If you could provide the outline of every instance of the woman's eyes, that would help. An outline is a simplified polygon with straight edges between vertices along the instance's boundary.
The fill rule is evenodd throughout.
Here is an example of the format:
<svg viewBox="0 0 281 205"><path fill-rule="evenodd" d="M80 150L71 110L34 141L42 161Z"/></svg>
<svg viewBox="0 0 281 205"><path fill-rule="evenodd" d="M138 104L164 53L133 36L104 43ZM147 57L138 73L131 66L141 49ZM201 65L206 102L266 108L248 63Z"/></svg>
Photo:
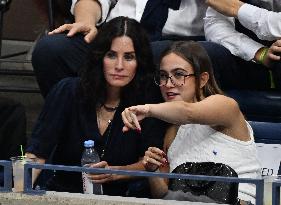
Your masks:
<svg viewBox="0 0 281 205"><path fill-rule="evenodd" d="M186 76L186 73L179 71L177 71L173 73L174 77L177 78L181 78L182 76Z"/></svg>
<svg viewBox="0 0 281 205"><path fill-rule="evenodd" d="M123 57L126 61L130 61L135 60L136 56L135 58L135 55L130 53L128 54L125 53ZM117 53L113 52L108 52L106 55L107 58L113 59L117 58Z"/></svg>
<svg viewBox="0 0 281 205"><path fill-rule="evenodd" d="M125 54L124 57L125 60L130 61L135 59L135 55L133 54Z"/></svg>
<svg viewBox="0 0 281 205"><path fill-rule="evenodd" d="M108 52L106 55L106 57L111 58L109 59L114 59L116 56L116 54L112 52Z"/></svg>

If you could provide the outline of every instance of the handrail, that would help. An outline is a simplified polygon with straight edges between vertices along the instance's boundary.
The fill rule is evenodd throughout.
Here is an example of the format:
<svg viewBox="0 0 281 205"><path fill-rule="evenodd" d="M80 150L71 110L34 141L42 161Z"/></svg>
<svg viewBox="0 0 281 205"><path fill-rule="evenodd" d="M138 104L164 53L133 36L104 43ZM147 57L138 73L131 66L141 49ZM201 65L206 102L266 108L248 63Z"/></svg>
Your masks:
<svg viewBox="0 0 281 205"><path fill-rule="evenodd" d="M24 164L24 193L29 194L36 194L38 195L43 194L47 191L43 190L32 190L32 168L38 169L55 170L59 170L77 172L103 173L108 174L113 174L133 176L152 177L170 178L183 179L197 180L216 181L221 181L229 183L233 182L240 183L250 183L256 185L256 205L263 205L264 189L264 180L262 179L241 178L233 177L209 176L199 175L195 175L181 174L152 172L142 171L120 170L109 169L99 168L94 168L75 166L54 165L50 164L38 164L33 162ZM0 191L11 191L12 179L12 166L11 162L7 161L0 161L0 165L4 166L4 172L5 180L4 187L0 189ZM277 183L273 183L274 189L274 196L278 196L277 190L281 191L280 190L281 183L279 182ZM274 198L273 202L277 205L278 199Z"/></svg>
<svg viewBox="0 0 281 205"><path fill-rule="evenodd" d="M280 193L281 181L274 181L272 184L272 205L280 205Z"/></svg>
<svg viewBox="0 0 281 205"><path fill-rule="evenodd" d="M256 205L263 205L264 183L263 179L240 178L232 177L211 176L195 175L181 174L167 173L157 173L144 171L118 170L99 168L93 168L74 166L54 165L48 164L44 164L28 163L24 165L24 193L31 194L41 194L45 192L41 190L32 190L32 168L38 169L57 170L69 171L78 172L85 172L98 173L113 174L133 176L151 177L172 178L188 179L195 180L217 181L221 181L229 183L233 182L240 183L250 183L256 185Z"/></svg>
<svg viewBox="0 0 281 205"><path fill-rule="evenodd" d="M2 187L0 187L0 191L3 192L8 192L12 191L12 165L11 161L0 160L0 166L3 166L4 168L4 186Z"/></svg>

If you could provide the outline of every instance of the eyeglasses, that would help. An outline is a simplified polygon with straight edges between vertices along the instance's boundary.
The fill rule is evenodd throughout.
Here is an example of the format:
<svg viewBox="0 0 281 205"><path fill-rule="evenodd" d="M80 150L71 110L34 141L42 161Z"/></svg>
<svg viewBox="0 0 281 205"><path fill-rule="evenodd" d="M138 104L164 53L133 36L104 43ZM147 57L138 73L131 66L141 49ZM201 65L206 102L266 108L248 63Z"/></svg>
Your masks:
<svg viewBox="0 0 281 205"><path fill-rule="evenodd" d="M181 70L176 70L170 73L172 74L169 77L169 73L160 70L154 75L154 79L155 83L159 86L164 86L168 83L168 79L170 79L171 83L175 86L179 87L184 85L185 83L185 78L192 76L196 76L195 75L194 73L190 74L188 74Z"/></svg>

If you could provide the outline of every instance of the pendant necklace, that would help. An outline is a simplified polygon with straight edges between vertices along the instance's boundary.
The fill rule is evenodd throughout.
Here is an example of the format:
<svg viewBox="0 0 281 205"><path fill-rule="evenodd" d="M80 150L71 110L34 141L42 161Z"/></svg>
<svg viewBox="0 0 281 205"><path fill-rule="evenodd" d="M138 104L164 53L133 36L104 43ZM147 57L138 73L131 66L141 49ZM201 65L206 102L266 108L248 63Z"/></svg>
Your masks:
<svg viewBox="0 0 281 205"><path fill-rule="evenodd" d="M101 156L100 156L102 160L105 154L105 152L110 140L110 137L112 125L112 120L108 120L108 125L103 135L105 137L105 141L104 145L102 149ZM100 112L97 112L97 122L99 130L101 128L100 119Z"/></svg>

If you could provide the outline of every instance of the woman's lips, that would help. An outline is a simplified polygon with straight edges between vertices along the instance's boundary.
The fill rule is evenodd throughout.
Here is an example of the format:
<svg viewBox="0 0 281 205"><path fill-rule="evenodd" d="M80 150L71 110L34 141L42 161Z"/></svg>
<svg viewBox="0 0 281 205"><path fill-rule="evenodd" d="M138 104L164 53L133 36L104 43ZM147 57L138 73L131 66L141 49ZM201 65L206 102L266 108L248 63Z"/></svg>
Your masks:
<svg viewBox="0 0 281 205"><path fill-rule="evenodd" d="M180 95L177 93L172 92L168 92L166 93L167 99L169 99L170 100L176 98L176 96Z"/></svg>
<svg viewBox="0 0 281 205"><path fill-rule="evenodd" d="M128 77L126 75L114 74L110 75L115 79L122 79Z"/></svg>

